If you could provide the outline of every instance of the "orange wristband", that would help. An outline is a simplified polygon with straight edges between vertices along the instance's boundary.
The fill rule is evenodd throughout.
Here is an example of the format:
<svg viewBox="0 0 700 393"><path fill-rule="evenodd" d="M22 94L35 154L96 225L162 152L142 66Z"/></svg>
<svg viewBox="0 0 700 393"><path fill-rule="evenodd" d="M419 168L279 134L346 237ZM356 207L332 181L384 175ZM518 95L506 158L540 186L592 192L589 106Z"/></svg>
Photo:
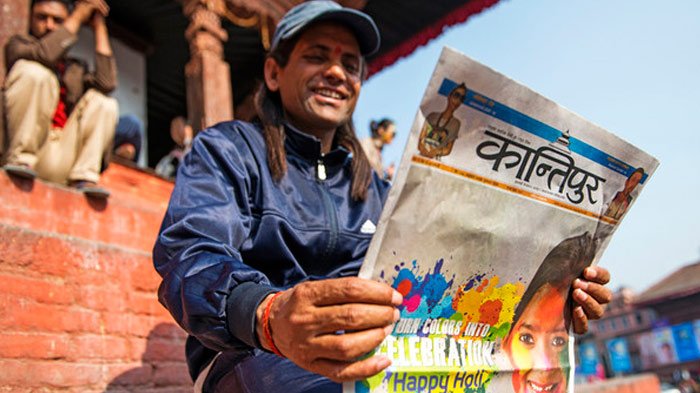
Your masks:
<svg viewBox="0 0 700 393"><path fill-rule="evenodd" d="M276 292L270 299L265 309L262 320L263 327L263 331L266 339L270 346L273 353L280 357L284 357L274 343L272 337L270 325L269 321L269 317L272 305L278 296L282 294L282 292Z"/></svg>

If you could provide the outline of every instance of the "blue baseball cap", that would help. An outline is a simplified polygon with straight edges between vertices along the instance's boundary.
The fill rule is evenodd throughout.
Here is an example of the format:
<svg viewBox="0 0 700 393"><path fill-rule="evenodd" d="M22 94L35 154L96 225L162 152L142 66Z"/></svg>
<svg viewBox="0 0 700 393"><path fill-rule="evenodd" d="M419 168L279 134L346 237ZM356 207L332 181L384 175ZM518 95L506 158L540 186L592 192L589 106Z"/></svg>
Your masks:
<svg viewBox="0 0 700 393"><path fill-rule="evenodd" d="M302 31L306 27L313 23L323 21L336 21L346 26L352 30L358 42L362 56L366 56L376 53L380 46L380 36L379 31L375 23L369 15L351 8L343 7L333 1L325 0L313 0L298 5L289 10L278 23L272 41L270 51L276 49L280 42L290 39Z"/></svg>

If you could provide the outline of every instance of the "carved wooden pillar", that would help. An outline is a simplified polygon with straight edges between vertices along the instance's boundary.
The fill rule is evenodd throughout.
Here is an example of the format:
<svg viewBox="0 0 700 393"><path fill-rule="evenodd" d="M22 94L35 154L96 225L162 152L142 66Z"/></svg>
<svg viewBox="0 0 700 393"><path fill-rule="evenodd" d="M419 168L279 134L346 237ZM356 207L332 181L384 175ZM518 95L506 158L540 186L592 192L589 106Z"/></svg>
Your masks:
<svg viewBox="0 0 700 393"><path fill-rule="evenodd" d="M190 46L190 60L185 67L188 115L189 121L195 132L221 121L233 119L233 105L229 66L223 58L223 45L228 39L227 33L221 26L221 21L219 16L214 10L219 7L218 3L225 0L185 0L183 8L185 14L190 20L190 24L185 33Z"/></svg>

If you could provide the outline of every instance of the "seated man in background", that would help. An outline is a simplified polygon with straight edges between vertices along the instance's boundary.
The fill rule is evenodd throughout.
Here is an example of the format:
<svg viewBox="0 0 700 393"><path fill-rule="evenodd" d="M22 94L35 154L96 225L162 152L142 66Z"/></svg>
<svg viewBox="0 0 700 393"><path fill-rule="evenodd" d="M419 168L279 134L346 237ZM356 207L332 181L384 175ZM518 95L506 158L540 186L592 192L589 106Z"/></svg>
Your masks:
<svg viewBox="0 0 700 393"><path fill-rule="evenodd" d="M185 156L190 150L194 133L192 128L187 122L185 118L181 116L177 116L171 120L170 132L172 139L175 143L175 147L165 156L161 158L155 168L155 171L158 175L168 179L175 179L177 171Z"/></svg>
<svg viewBox="0 0 700 393"><path fill-rule="evenodd" d="M143 124L137 116L130 114L120 116L116 128L113 145L113 155L134 163L138 163L140 155L143 137Z"/></svg>
<svg viewBox="0 0 700 393"><path fill-rule="evenodd" d="M37 176L45 180L70 185L92 196L105 197L110 193L97 186L103 156L112 143L118 113L116 100L105 96L116 88L116 69L105 21L109 8L104 0L78 0L71 13L71 2L67 0L33 0L30 17L30 34L16 35L9 40L5 48L6 67L8 74L5 83L5 110L8 148L4 155L5 169L11 175L32 179ZM67 52L77 42L77 33L83 24L89 25L94 32L96 71L90 74L84 61L66 57Z"/></svg>

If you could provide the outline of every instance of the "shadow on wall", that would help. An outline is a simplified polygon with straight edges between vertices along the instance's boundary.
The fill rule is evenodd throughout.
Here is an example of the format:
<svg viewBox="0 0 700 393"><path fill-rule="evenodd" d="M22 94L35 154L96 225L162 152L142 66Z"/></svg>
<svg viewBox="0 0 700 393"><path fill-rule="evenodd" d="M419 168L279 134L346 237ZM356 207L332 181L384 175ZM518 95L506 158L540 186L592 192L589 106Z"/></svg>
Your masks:
<svg viewBox="0 0 700 393"><path fill-rule="evenodd" d="M192 385L185 361L184 352L186 335L177 325L170 323L160 323L150 331L146 340L146 346L141 360L141 366L127 370L116 376L105 388L105 393L165 392L171 393L192 393Z"/></svg>

